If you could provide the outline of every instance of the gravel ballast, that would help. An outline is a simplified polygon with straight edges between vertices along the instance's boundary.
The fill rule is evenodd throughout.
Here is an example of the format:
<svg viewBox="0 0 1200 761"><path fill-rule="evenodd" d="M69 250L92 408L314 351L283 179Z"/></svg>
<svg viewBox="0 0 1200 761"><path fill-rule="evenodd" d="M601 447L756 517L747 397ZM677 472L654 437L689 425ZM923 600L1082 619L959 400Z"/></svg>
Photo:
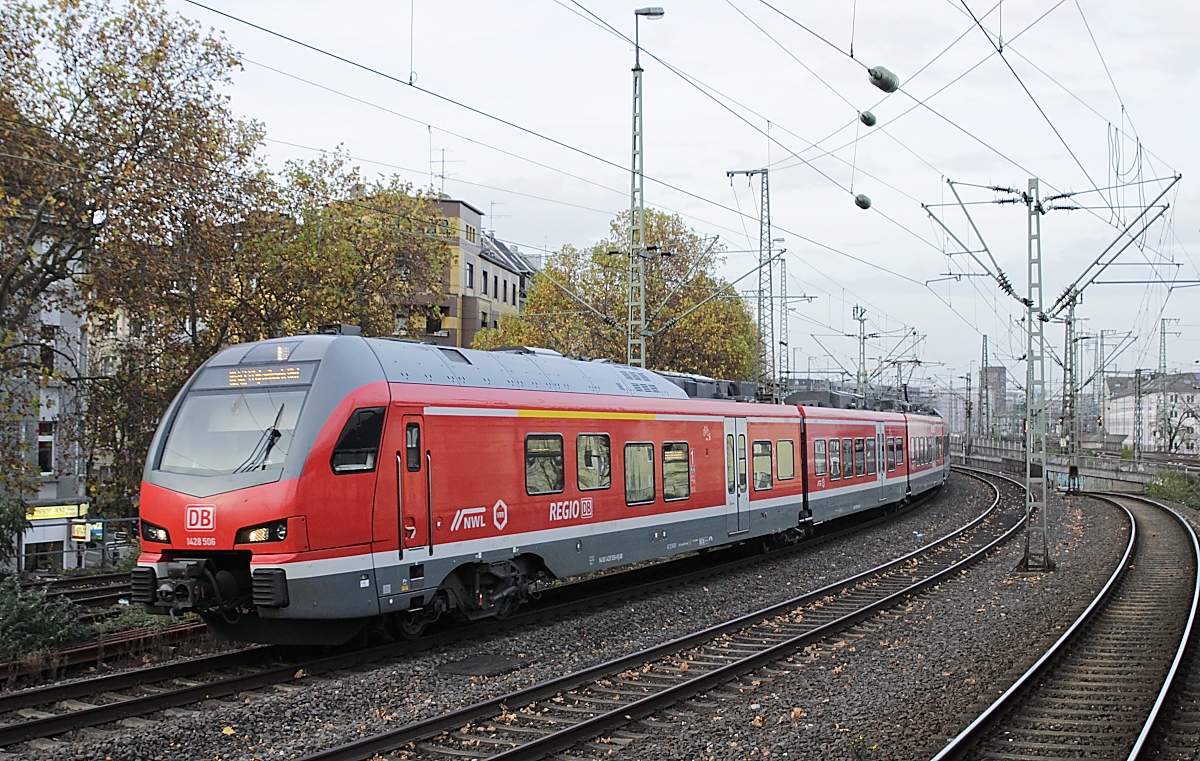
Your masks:
<svg viewBox="0 0 1200 761"><path fill-rule="evenodd" d="M138 760L183 758L242 759L292 758L522 687L676 637L821 586L924 545L982 512L991 501L990 489L956 474L941 496L922 508L867 532L745 570L602 611L585 614L371 668L297 680L276 689L152 717L154 721L75 733L39 750L32 744L9 749L29 758ZM739 758L764 755L911 758L936 735L956 732L956 718L975 702L988 702L1003 677L1059 625L1109 573L1125 535L1116 513L1089 500L1075 499L1066 510L1056 501L1053 514L1058 572L1044 576L1010 577L1021 543L1016 542L963 577L914 602L876 638L819 653L814 662L729 701L729 711L721 726L673 727L669 745L658 732L626 749L622 756L644 758ZM497 677L471 677L444 673L440 666L482 654L507 655L528 665Z"/></svg>

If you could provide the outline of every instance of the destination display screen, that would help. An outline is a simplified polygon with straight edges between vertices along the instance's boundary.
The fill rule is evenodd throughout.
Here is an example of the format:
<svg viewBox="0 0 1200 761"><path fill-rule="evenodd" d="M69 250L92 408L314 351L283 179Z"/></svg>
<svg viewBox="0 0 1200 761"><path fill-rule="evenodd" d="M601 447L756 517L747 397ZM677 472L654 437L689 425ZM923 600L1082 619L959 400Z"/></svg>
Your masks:
<svg viewBox="0 0 1200 761"><path fill-rule="evenodd" d="M311 384L317 366L315 362L214 367L204 370L193 388L200 389L247 388L305 385Z"/></svg>

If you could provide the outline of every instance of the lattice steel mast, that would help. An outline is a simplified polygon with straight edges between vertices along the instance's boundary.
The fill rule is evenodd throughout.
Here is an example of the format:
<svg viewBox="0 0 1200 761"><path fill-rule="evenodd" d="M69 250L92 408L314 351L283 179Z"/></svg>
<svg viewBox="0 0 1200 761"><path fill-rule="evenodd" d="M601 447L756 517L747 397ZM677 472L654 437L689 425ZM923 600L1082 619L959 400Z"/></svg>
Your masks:
<svg viewBox="0 0 1200 761"><path fill-rule="evenodd" d="M1026 402L1026 541L1022 566L1028 570L1051 570L1054 565L1049 553L1047 513L1045 382L1045 345L1043 303L1041 217L1044 212L1039 199L1039 180L1031 178L1024 199L1027 207L1028 227L1028 254L1027 261L1028 285L1026 301L1027 345Z"/></svg>

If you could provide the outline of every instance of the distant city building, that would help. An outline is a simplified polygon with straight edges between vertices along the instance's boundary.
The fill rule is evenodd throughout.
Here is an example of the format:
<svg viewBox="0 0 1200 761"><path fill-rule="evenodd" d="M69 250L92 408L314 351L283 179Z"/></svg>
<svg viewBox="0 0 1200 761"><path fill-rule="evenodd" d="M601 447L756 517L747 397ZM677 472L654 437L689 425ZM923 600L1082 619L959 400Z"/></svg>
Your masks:
<svg viewBox="0 0 1200 761"><path fill-rule="evenodd" d="M423 327L411 320L407 330L410 337L449 346L469 347L480 330L499 327L500 317L519 314L533 270L521 259L515 246L498 241L494 235L481 231L483 213L466 201L443 198L435 202L446 219L446 226L439 232L450 238L451 258L443 277L445 292L440 302L429 301Z"/></svg>
<svg viewBox="0 0 1200 761"><path fill-rule="evenodd" d="M37 345L30 357L31 372L22 376L6 378L5 383L22 385L37 402L37 409L29 411L15 429L24 440L37 476L36 491L23 495L29 527L18 540L16 570L54 572L78 565L83 548L90 539L84 519L89 509L85 480L86 468L83 446L84 390L76 380L87 374L88 337L83 318L69 311L46 309L41 312L36 329Z"/></svg>
<svg viewBox="0 0 1200 761"><path fill-rule="evenodd" d="M1142 433L1140 444L1144 451L1196 453L1200 448L1200 373L1177 373L1161 376L1156 373L1147 372L1142 375L1141 403ZM1125 436L1125 446L1133 446L1138 403L1134 375L1109 376L1106 380L1106 401L1103 422L1106 434Z"/></svg>

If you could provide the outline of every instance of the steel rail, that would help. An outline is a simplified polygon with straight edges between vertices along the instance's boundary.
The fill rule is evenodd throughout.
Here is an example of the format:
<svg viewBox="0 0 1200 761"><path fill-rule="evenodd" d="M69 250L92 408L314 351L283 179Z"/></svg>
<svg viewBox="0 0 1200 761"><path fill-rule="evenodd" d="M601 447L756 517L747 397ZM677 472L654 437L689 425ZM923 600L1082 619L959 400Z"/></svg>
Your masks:
<svg viewBox="0 0 1200 761"><path fill-rule="evenodd" d="M1101 616L1119 584L1133 567L1132 561L1139 544L1138 524L1131 512L1112 497L1137 500L1163 509L1181 524L1191 541L1196 572L1193 581L1192 600L1182 636L1164 682L1128 757L1132 761L1138 758L1152 730L1186 652L1186 648L1200 605L1200 543L1190 524L1172 508L1142 497L1124 494L1110 496L1092 493L1091 496L1115 505L1125 513L1130 525L1130 536L1121 559L1105 584L1082 613L1036 662L987 708L937 753L931 761L946 761L963 757L981 741L1055 665L1081 637L1084 630Z"/></svg>
<svg viewBox="0 0 1200 761"><path fill-rule="evenodd" d="M296 680L301 669L306 677L416 653L575 612L584 607L593 607L648 594L763 562L771 561L866 530L901 514L896 512L766 554L737 555L724 562L714 564L694 556L551 588L542 593L549 604L503 620L488 620L427 636L417 641L392 643L315 659L300 659L257 673L210 681L200 685L96 706L0 727L0 747L175 707ZM281 657L281 648L254 648L37 689L0 695L0 713L203 674ZM687 568L701 564L700 568L662 578L666 566ZM904 512L914 509L933 496L932 491L906 506ZM626 577L649 579L630 585Z"/></svg>
<svg viewBox="0 0 1200 761"><path fill-rule="evenodd" d="M372 736L301 757L298 761L361 761L504 712L507 706L521 706L551 697L676 652L695 646L845 590L868 578L899 568L914 558L950 543L997 512L1001 502L1000 489L991 483L995 498L987 510L964 526L901 557L815 590L723 623L567 675ZM977 560L1018 533L1022 525L1020 519L999 536L970 555L950 564L947 568L846 615L739 660L697 676L642 699L628 703L488 759L540 758L566 749L677 702L757 666L780 658L805 644L860 621L899 600L907 598ZM968 475L987 483L986 478L964 469ZM988 474L1022 487L1007 477Z"/></svg>

